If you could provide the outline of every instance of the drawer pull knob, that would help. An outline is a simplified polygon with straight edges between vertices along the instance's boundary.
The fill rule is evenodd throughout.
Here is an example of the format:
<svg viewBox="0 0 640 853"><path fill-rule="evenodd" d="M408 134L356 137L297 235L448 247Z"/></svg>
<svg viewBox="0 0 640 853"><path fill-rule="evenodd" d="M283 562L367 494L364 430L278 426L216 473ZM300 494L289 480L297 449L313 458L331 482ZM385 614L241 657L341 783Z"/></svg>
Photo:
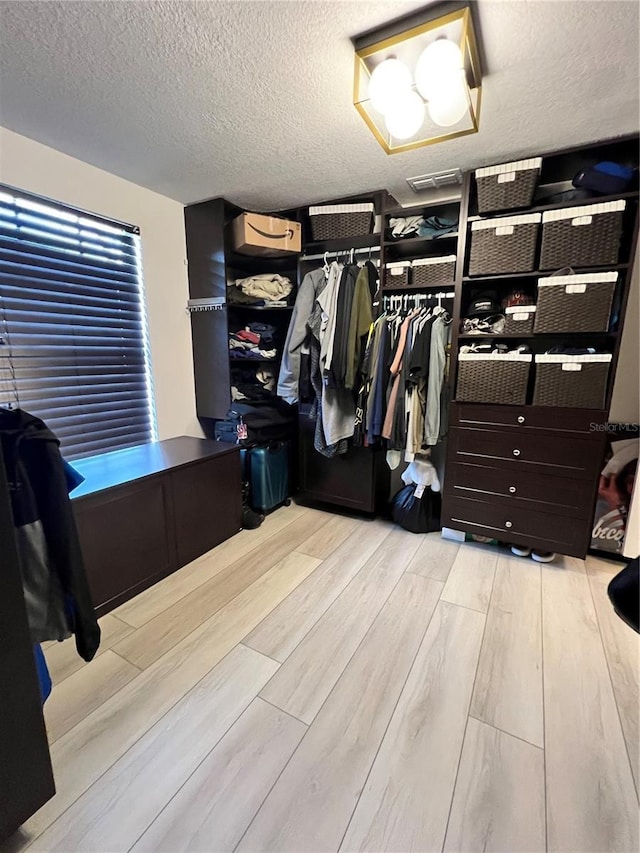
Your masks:
<svg viewBox="0 0 640 853"><path fill-rule="evenodd" d="M525 423L525 417L521 415L517 418L518 423L521 424Z"/></svg>
<svg viewBox="0 0 640 853"><path fill-rule="evenodd" d="M510 486L509 489L509 493L513 494L517 493L515 492L517 491L515 486Z"/></svg>
<svg viewBox="0 0 640 853"><path fill-rule="evenodd" d="M520 456L521 451L518 449L514 449L513 452L513 456L518 457Z"/></svg>
<svg viewBox="0 0 640 853"><path fill-rule="evenodd" d="M507 521L505 524L506 529L507 528L511 528L513 526L511 521Z"/></svg>

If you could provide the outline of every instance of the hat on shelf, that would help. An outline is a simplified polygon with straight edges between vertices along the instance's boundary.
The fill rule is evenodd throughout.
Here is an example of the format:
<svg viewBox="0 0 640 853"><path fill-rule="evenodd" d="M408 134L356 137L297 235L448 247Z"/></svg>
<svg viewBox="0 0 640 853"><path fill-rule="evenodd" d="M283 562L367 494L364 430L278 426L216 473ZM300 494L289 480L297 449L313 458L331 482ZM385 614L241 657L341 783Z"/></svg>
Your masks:
<svg viewBox="0 0 640 853"><path fill-rule="evenodd" d="M527 306L535 304L532 297L521 289L519 288L515 288L502 300L502 307L507 308L521 306Z"/></svg>
<svg viewBox="0 0 640 853"><path fill-rule="evenodd" d="M470 303L467 313L467 317L476 317L490 315L500 313L500 308L495 291L488 291L481 294Z"/></svg>

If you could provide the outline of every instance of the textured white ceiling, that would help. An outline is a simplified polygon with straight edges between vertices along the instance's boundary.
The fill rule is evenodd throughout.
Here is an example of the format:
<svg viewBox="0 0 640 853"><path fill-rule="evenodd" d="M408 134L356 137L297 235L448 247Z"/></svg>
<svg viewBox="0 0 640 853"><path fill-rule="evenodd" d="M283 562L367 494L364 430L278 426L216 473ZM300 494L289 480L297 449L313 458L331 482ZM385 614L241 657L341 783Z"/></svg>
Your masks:
<svg viewBox="0 0 640 853"><path fill-rule="evenodd" d="M0 123L17 132L183 202L223 195L246 207L274 209L385 186L402 201L416 200L404 182L406 177L456 166L466 168L638 130L639 3L611 1L479 0L478 11L487 63L480 134L402 154L386 156L352 106L353 36L426 4L422 2L325 2L310 0L290 2L193 2L168 0L127 2L0 2Z"/></svg>

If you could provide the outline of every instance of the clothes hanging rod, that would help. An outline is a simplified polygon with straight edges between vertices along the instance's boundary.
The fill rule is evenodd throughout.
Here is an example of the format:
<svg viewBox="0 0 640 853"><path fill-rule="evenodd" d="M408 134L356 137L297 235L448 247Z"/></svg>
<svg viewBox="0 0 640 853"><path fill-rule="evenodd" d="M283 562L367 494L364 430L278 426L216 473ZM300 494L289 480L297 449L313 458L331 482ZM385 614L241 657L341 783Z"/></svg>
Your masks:
<svg viewBox="0 0 640 853"><path fill-rule="evenodd" d="M354 255L360 254L379 253L382 249L378 246L372 247L334 251L309 255L301 255L300 260L313 260L324 259L325 255L329 257L333 256L337 257L345 255L350 255L352 251Z"/></svg>
<svg viewBox="0 0 640 853"><path fill-rule="evenodd" d="M387 293L383 295L383 299L405 299L414 301L418 300L438 298L440 299L449 298L455 298L455 291L448 291L446 292L439 292L422 294L410 293Z"/></svg>

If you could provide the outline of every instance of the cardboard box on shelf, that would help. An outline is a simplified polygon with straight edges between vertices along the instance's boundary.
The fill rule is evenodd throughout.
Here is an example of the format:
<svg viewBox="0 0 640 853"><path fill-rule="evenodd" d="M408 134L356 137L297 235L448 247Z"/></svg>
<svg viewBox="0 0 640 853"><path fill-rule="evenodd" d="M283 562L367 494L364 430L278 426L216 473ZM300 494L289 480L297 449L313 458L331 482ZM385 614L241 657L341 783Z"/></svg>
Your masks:
<svg viewBox="0 0 640 853"><path fill-rule="evenodd" d="M232 224L233 243L236 251L241 254L261 256L278 256L301 253L301 223L268 215L246 212L237 217Z"/></svg>

